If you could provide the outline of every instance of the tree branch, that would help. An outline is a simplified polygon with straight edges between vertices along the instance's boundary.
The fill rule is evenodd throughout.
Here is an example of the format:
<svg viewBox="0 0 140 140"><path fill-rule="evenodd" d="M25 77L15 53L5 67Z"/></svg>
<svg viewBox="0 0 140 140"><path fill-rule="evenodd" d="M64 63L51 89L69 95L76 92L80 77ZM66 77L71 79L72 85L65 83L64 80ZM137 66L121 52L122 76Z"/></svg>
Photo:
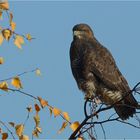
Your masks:
<svg viewBox="0 0 140 140"><path fill-rule="evenodd" d="M18 92L22 93L22 94L30 97L34 99L38 100L38 98L28 93L22 91L18 89L15 89L9 88L7 89L13 92Z"/></svg>
<svg viewBox="0 0 140 140"><path fill-rule="evenodd" d="M126 98L128 96L134 92L135 93L139 93L140 87L138 87L140 84L140 82L138 82L134 87L133 89L126 93L126 94L123 98L116 102L111 105L110 105L106 107L101 107L105 104L101 104L101 105L97 111L93 112L93 114L89 115L88 114L86 108L87 104L89 101L90 100L85 101L84 108L85 119L82 122L77 129L73 132L69 138L70 139L75 139L79 136L84 133L92 127L96 126L94 125L96 124L100 124L102 128L104 134L104 138L106 138L104 129L102 124L108 122L115 121L122 122L122 123L130 125L139 129L140 129L140 127L137 126L127 122L125 122L119 119L119 117L112 119L111 119L114 114L117 114L115 113L112 115L106 120L98 122L98 121L89 122L87 121L102 112L105 111L112 109L114 106L114 105L118 104L116 105L122 105L118 103L120 102ZM82 128L86 125L88 124L92 126L88 127L90 128L86 128L88 129L82 132L80 132L81 128ZM140 109L139 107L137 107L126 105L126 106L138 109Z"/></svg>
<svg viewBox="0 0 140 140"><path fill-rule="evenodd" d="M0 124L2 124L7 130L11 135L14 140L16 140L16 138L14 136L12 131L7 127L5 123L0 120Z"/></svg>
<svg viewBox="0 0 140 140"><path fill-rule="evenodd" d="M19 77L28 73L30 73L35 72L38 68L28 71L26 71L16 75L17 76ZM0 82L2 82L7 81L12 79L14 79L12 78L16 76L11 76L11 77L0 80Z"/></svg>

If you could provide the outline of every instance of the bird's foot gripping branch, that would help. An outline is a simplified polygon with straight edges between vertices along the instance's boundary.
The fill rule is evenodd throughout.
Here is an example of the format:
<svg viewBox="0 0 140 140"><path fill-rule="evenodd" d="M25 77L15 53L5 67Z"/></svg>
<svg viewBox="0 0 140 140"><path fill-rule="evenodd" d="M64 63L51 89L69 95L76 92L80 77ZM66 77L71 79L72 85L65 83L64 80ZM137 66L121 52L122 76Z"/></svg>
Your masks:
<svg viewBox="0 0 140 140"><path fill-rule="evenodd" d="M79 126L71 135L69 138L69 139L73 139L84 140L84 136L87 135L88 135L88 137L94 140L98 139L97 138L96 130L95 127L96 125L100 125L102 130L104 139L106 139L106 131L104 128L104 124L109 122L116 123L121 123L127 125L128 125L135 128L140 129L140 120L138 115L140 112L140 111L138 111L140 108L139 101L137 107L133 106L129 106L130 107L137 109L136 110L135 114L132 116L130 116L137 120L135 124L129 121L129 119L125 120L123 120L118 116L116 112L109 114L107 118L101 116L106 116L108 115L103 115L103 113L110 112L109 110L114 110L114 106L116 105L120 106L118 105L122 105L118 103L122 101L128 96L131 94L138 97L135 97L138 99L139 98L140 90L140 82L138 82L130 92L126 93L126 95L121 99L113 104L109 106L107 106L104 104L103 103L97 104L92 100L86 100L84 106L84 111L85 117L84 119ZM126 105L127 106L128 108L128 105Z"/></svg>

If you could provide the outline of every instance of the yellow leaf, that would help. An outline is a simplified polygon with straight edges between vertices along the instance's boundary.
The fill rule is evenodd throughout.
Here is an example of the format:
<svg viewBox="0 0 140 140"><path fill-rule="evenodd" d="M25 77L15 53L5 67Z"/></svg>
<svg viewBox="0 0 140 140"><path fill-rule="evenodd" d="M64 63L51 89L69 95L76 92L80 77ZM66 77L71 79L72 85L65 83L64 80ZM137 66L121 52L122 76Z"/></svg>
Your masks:
<svg viewBox="0 0 140 140"><path fill-rule="evenodd" d="M76 140L84 140L84 138L82 137L78 137L78 139Z"/></svg>
<svg viewBox="0 0 140 140"><path fill-rule="evenodd" d="M0 25L0 30L2 30L3 29Z"/></svg>
<svg viewBox="0 0 140 140"><path fill-rule="evenodd" d="M35 129L32 133L33 136L38 138L39 136L38 135L38 131Z"/></svg>
<svg viewBox="0 0 140 140"><path fill-rule="evenodd" d="M15 127L15 123L13 122L9 122L10 126Z"/></svg>
<svg viewBox="0 0 140 140"><path fill-rule="evenodd" d="M30 106L26 108L28 111L28 112L32 112L32 106Z"/></svg>
<svg viewBox="0 0 140 140"><path fill-rule="evenodd" d="M2 21L2 16L3 12L1 10L0 12L0 18Z"/></svg>
<svg viewBox="0 0 140 140"><path fill-rule="evenodd" d="M64 112L62 113L64 118L65 118L65 120L69 122L70 120L70 118L67 112Z"/></svg>
<svg viewBox="0 0 140 140"><path fill-rule="evenodd" d="M38 104L33 105L35 106L36 113L37 112L41 111L40 110L40 108Z"/></svg>
<svg viewBox="0 0 140 140"><path fill-rule="evenodd" d="M0 57L0 64L3 64L4 62L4 61L3 57Z"/></svg>
<svg viewBox="0 0 140 140"><path fill-rule="evenodd" d="M61 114L61 110L57 108L53 108L52 111L55 117L60 115Z"/></svg>
<svg viewBox="0 0 140 140"><path fill-rule="evenodd" d="M39 127L36 127L37 132L41 133L42 131L43 130Z"/></svg>
<svg viewBox="0 0 140 140"><path fill-rule="evenodd" d="M78 121L75 122L70 125L70 128L74 131L78 128L80 124L79 123Z"/></svg>
<svg viewBox="0 0 140 140"><path fill-rule="evenodd" d="M10 24L12 32L13 31L14 31L16 27L16 23L12 21Z"/></svg>
<svg viewBox="0 0 140 140"><path fill-rule="evenodd" d="M8 133L2 133L2 140L6 140L8 137Z"/></svg>
<svg viewBox="0 0 140 140"><path fill-rule="evenodd" d="M20 125L16 125L15 128L17 136L20 136L18 137L22 136L24 129L24 125L22 124L18 124Z"/></svg>
<svg viewBox="0 0 140 140"><path fill-rule="evenodd" d="M47 105L48 107L48 102L40 97L38 97L38 99L42 108L46 107Z"/></svg>
<svg viewBox="0 0 140 140"><path fill-rule="evenodd" d="M18 35L16 35L16 37L14 41L14 43L17 47L21 49L22 47L20 46L24 44L24 40L22 36Z"/></svg>
<svg viewBox="0 0 140 140"><path fill-rule="evenodd" d="M8 10L9 9L9 5L8 1L4 2L0 2L0 9L4 10Z"/></svg>
<svg viewBox="0 0 140 140"><path fill-rule="evenodd" d="M49 107L50 115L51 117L52 115L52 109L53 111L52 107Z"/></svg>
<svg viewBox="0 0 140 140"><path fill-rule="evenodd" d="M13 15L10 11L9 18L10 16L9 22L11 23L13 19Z"/></svg>
<svg viewBox="0 0 140 140"><path fill-rule="evenodd" d="M6 91L8 91L8 85L6 81L2 82L0 84L0 89Z"/></svg>
<svg viewBox="0 0 140 140"><path fill-rule="evenodd" d="M20 80L18 76L16 77L14 77L11 82L11 84L15 87L19 89L22 88L22 85Z"/></svg>
<svg viewBox="0 0 140 140"><path fill-rule="evenodd" d="M58 132L59 134L63 132L61 131L65 131L64 130L68 124L68 122L63 122L63 123L61 127Z"/></svg>
<svg viewBox="0 0 140 140"><path fill-rule="evenodd" d="M19 140L29 140L29 137L27 135L23 135L19 137Z"/></svg>
<svg viewBox="0 0 140 140"><path fill-rule="evenodd" d="M26 39L30 41L32 40L32 38L30 34L26 34Z"/></svg>
<svg viewBox="0 0 140 140"><path fill-rule="evenodd" d="M12 34L12 31L9 29L3 29L2 32L3 37L4 37L8 42Z"/></svg>
<svg viewBox="0 0 140 140"><path fill-rule="evenodd" d="M2 45L4 39L2 34L0 34L0 45Z"/></svg>
<svg viewBox="0 0 140 140"><path fill-rule="evenodd" d="M34 117L34 120L36 124L36 127L38 127L40 123L40 118L38 114L37 113Z"/></svg>
<svg viewBox="0 0 140 140"><path fill-rule="evenodd" d="M41 72L40 69L37 69L36 71L36 75L41 76Z"/></svg>

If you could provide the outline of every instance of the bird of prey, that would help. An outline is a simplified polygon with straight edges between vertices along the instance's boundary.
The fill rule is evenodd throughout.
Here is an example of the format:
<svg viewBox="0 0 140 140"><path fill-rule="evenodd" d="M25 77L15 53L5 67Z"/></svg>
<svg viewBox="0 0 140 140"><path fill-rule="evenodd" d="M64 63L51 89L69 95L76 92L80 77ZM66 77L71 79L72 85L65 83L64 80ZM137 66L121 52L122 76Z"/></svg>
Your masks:
<svg viewBox="0 0 140 140"><path fill-rule="evenodd" d="M113 57L108 49L104 47L101 43L97 41L92 30L89 25L85 24L78 24L73 27L73 40L71 44L70 51L70 55L71 67L73 75L77 83L79 89L82 90L85 95L86 100L87 99L93 99L97 97L101 100L101 102L107 105L113 105L114 108L119 117L123 120L125 120L132 116L136 113L136 109L138 104L133 95L131 94L127 94L130 92L130 88L126 80L118 68Z"/></svg>

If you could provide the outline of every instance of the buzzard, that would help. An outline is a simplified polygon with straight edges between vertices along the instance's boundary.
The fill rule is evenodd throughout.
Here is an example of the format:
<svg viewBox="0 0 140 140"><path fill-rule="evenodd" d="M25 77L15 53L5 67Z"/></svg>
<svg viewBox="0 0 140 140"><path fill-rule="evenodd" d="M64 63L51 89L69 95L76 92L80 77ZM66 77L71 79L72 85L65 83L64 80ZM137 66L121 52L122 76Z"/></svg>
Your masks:
<svg viewBox="0 0 140 140"><path fill-rule="evenodd" d="M85 99L92 99L99 98L104 104L108 105L112 105L116 103L113 107L118 115L122 120L125 120L132 116L136 113L136 109L138 104L132 94L126 95L129 91L130 93L130 88L126 80L118 68L113 57L107 48L105 48L102 44L97 41L91 28L86 24L78 24L73 27L73 40L71 44L70 51L70 55L71 67L73 75L77 83L79 89L82 90L85 95Z"/></svg>

